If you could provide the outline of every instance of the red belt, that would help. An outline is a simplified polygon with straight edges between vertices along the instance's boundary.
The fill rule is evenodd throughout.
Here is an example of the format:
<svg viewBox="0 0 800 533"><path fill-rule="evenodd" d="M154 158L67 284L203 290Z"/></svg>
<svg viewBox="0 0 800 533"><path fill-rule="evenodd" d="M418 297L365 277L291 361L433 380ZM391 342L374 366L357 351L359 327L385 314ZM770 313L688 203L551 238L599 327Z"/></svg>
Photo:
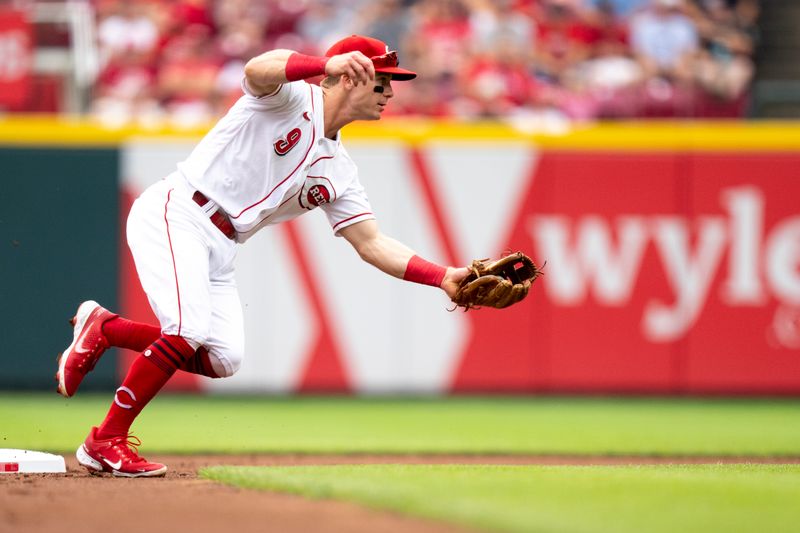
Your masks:
<svg viewBox="0 0 800 533"><path fill-rule="evenodd" d="M228 238L235 241L236 232L230 220L223 210L218 207L213 213L209 215L210 221ZM203 208L209 201L209 200L204 194L196 190L192 197L193 201Z"/></svg>

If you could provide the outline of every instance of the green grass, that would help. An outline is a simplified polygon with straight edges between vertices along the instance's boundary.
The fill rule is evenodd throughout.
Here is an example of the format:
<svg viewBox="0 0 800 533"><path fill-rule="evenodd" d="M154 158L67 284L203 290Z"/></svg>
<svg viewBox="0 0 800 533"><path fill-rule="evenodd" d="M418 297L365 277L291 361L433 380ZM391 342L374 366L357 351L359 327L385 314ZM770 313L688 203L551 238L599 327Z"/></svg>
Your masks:
<svg viewBox="0 0 800 533"><path fill-rule="evenodd" d="M203 397L181 395L157 397L132 428L146 442L142 452L203 453L407 453L653 455L751 455L800 456L800 400L792 399L541 398L537 397L420 399L412 400L344 397L324 398ZM85 437L91 425L101 422L113 395L80 395L67 401L54 394L0 394L0 448L22 448L71 453Z"/></svg>
<svg viewBox="0 0 800 533"><path fill-rule="evenodd" d="M328 398L200 397L167 395L156 399L133 428L145 440L144 453L382 453L652 455L800 456L800 399L576 398L547 397L407 399L334 397ZM800 522L800 466L768 465L601 467L371 465L279 468L219 467L203 470L205 477L241 486L293 492L312 497L345 499L383 509L462 524L490 531L626 532L793 531ZM54 394L0 394L0 448L24 448L70 454L105 414L113 395L81 395L67 401Z"/></svg>
<svg viewBox="0 0 800 533"><path fill-rule="evenodd" d="M797 531L800 520L800 465L727 465L615 467L477 466L427 466L372 465L368 466L282 467L216 467L202 470L203 477L238 486L295 493L311 497L350 500L373 507L452 522L490 531L517 532L679 532L768 532Z"/></svg>

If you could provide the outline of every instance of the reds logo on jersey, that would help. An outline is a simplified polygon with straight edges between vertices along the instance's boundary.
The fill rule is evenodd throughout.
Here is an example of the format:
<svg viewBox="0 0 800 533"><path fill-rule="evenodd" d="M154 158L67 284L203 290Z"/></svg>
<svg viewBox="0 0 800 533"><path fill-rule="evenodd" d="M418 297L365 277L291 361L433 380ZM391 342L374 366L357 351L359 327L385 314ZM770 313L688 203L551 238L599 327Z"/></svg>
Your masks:
<svg viewBox="0 0 800 533"><path fill-rule="evenodd" d="M309 204L317 206L330 202L330 193L326 187L322 185L315 185L310 188L307 194L306 200Z"/></svg>
<svg viewBox="0 0 800 533"><path fill-rule="evenodd" d="M336 197L336 192L331 182L328 178L321 176L308 176L298 197L300 205L304 208L309 210L322 205L335 201Z"/></svg>
<svg viewBox="0 0 800 533"><path fill-rule="evenodd" d="M301 138L302 134L301 130L298 128L294 128L283 138L279 138L274 144L274 151L280 156L286 155L293 147L297 145Z"/></svg>

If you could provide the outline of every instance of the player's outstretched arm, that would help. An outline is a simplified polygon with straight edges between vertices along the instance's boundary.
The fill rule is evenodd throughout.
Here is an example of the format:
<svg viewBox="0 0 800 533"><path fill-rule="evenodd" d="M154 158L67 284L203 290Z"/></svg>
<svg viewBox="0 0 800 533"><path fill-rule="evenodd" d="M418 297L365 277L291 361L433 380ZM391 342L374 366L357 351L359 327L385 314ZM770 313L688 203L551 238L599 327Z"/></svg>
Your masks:
<svg viewBox="0 0 800 533"><path fill-rule="evenodd" d="M352 225L342 230L341 234L355 249L363 260L390 275L405 280L439 287L446 292L450 298L454 295L459 283L468 273L467 268L445 267L431 263L419 257L412 250L402 243L380 232L377 223L373 220L367 220Z"/></svg>
<svg viewBox="0 0 800 533"><path fill-rule="evenodd" d="M322 75L331 76L337 76L346 75L357 84L362 83L367 83L375 78L374 66L371 60L360 52L356 51L330 57L309 56L285 49L276 49L264 53L249 60L245 66L245 76L248 87L257 96L274 93L281 84Z"/></svg>

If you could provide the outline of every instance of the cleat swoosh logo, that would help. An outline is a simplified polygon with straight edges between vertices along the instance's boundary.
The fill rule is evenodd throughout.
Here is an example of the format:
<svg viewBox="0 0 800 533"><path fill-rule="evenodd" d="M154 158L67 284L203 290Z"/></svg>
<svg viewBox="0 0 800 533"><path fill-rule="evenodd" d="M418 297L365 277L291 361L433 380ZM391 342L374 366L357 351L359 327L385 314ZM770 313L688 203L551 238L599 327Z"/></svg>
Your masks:
<svg viewBox="0 0 800 533"><path fill-rule="evenodd" d="M91 348L84 345L89 332L89 328L87 326L93 316L90 313L90 315L85 322L77 340L75 344L74 353L77 355L89 355L91 352Z"/></svg>
<svg viewBox="0 0 800 533"><path fill-rule="evenodd" d="M105 458L103 458L107 465L111 467L111 468L115 470L119 470L120 469L122 465L122 461L121 459L115 462L112 462Z"/></svg>
<svg viewBox="0 0 800 533"><path fill-rule="evenodd" d="M81 356L90 354L90 350L82 345L85 340L86 332L83 332L77 343L73 353L76 355L81 355Z"/></svg>

